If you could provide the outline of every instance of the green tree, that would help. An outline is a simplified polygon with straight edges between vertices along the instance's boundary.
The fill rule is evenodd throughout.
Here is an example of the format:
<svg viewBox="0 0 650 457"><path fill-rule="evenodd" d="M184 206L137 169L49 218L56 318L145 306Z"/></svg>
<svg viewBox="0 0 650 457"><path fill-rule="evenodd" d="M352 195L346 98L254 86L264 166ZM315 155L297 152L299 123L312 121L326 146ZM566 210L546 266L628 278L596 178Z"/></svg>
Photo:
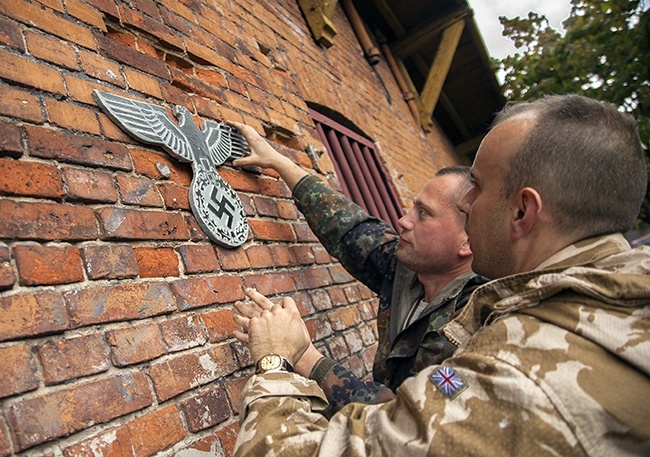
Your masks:
<svg viewBox="0 0 650 457"><path fill-rule="evenodd" d="M526 18L498 18L504 28L502 34L512 40L518 51L498 62L504 81L505 95L510 100L523 100L534 99L546 94L578 93L617 104L621 110L631 113L638 120L641 139L646 151L646 161L650 164L648 149L650 138L650 16L647 0L571 0L570 16L563 22L564 34L552 27L545 16L531 11ZM650 227L650 188L637 221L637 228Z"/></svg>

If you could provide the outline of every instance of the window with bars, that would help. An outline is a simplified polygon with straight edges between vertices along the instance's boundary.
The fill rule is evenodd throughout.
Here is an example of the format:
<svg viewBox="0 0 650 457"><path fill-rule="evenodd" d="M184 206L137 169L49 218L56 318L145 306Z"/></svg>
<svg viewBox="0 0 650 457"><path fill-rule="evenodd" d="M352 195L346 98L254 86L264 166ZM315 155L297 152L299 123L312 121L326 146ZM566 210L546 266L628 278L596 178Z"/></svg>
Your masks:
<svg viewBox="0 0 650 457"><path fill-rule="evenodd" d="M333 163L343 191L347 197L362 207L370 214L387 222L397 229L397 222L403 215L402 208L389 176L379 159L375 145L367 139L328 117L311 109L310 114L316 125L320 137L326 148Z"/></svg>

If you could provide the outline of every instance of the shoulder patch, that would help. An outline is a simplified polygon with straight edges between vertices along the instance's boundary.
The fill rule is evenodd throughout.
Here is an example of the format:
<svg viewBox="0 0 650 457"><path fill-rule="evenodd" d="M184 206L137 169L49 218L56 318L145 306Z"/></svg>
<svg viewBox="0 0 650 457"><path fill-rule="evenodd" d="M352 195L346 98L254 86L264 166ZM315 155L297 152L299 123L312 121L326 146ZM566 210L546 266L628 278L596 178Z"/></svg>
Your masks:
<svg viewBox="0 0 650 457"><path fill-rule="evenodd" d="M447 398L452 399L456 397L461 392L466 389L468 385L463 378L450 367L442 366L429 375L429 378L433 383Z"/></svg>

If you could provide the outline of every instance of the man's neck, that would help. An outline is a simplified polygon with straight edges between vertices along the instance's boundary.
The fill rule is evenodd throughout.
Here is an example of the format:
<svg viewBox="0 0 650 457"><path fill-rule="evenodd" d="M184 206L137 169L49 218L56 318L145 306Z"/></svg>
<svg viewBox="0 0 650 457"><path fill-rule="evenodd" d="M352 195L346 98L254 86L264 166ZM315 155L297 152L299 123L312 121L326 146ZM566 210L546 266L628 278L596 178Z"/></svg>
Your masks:
<svg viewBox="0 0 650 457"><path fill-rule="evenodd" d="M441 274L439 273L418 273L418 278L423 285L425 293L424 300L428 303L432 301L440 292L447 285L456 278L470 271L471 271L471 262L468 262L457 267L447 272Z"/></svg>

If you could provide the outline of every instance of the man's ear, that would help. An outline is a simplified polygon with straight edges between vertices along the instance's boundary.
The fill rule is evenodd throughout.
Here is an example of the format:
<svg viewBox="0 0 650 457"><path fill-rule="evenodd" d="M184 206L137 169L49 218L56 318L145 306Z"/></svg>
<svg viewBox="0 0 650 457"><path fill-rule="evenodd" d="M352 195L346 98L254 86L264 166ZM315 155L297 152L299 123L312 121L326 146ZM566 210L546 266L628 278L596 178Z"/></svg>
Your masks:
<svg viewBox="0 0 650 457"><path fill-rule="evenodd" d="M512 215L511 226L511 234L513 241L524 238L531 230L541 213L542 209L542 202L541 195L534 189L530 187L526 187L517 192L514 210Z"/></svg>
<svg viewBox="0 0 650 457"><path fill-rule="evenodd" d="M461 246L459 250L459 255L464 258L467 257L472 256L473 254L471 250L469 239L469 238L466 234L465 237Z"/></svg>

